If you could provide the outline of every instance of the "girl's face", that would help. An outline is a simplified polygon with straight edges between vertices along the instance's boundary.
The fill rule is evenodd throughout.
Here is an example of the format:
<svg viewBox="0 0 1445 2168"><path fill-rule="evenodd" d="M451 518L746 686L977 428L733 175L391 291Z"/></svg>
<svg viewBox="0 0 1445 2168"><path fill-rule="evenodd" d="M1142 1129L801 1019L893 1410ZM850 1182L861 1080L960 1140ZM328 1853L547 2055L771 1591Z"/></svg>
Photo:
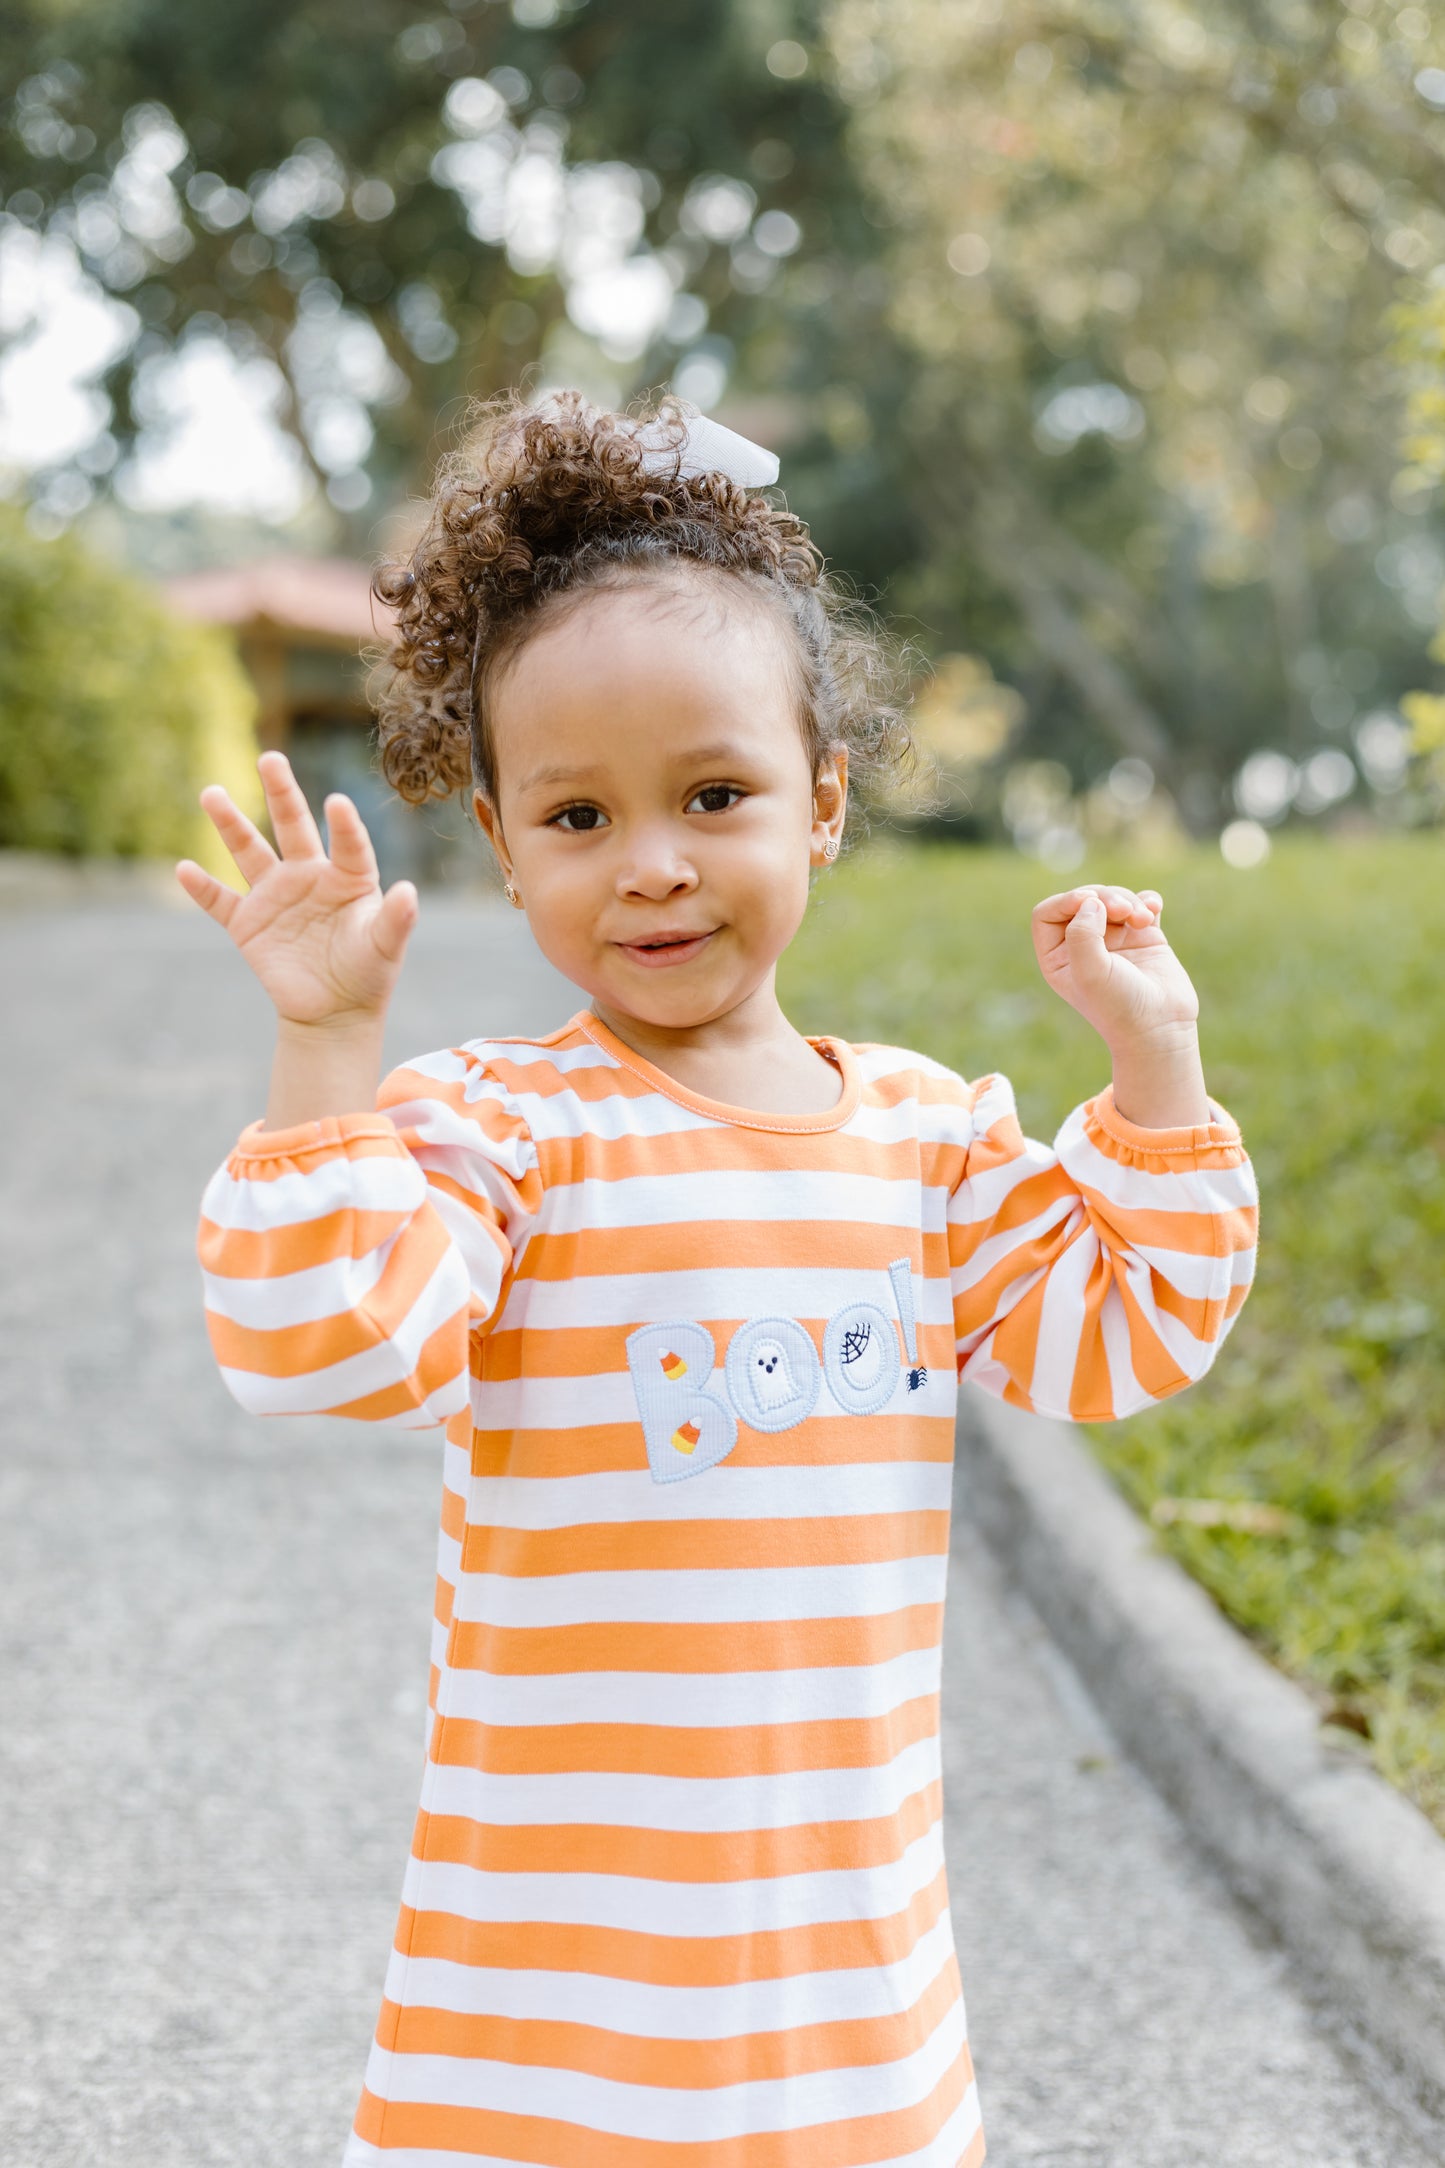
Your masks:
<svg viewBox="0 0 1445 2168"><path fill-rule="evenodd" d="M651 582L590 596L526 643L500 675L491 697L496 803L477 793L476 810L548 960L603 1007L660 1029L684 1031L716 1021L772 985L774 966L804 917L810 866L824 862L824 845L842 834L847 758L841 747L815 780L795 715L784 632L763 613L690 580L665 589Z"/></svg>

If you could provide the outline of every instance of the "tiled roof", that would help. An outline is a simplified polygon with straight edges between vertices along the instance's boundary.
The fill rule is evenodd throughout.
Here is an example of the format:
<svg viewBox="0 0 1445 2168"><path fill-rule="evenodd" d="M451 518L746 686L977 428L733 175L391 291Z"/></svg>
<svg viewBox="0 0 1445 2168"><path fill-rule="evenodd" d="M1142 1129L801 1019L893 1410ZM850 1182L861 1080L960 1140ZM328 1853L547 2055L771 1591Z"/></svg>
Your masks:
<svg viewBox="0 0 1445 2168"><path fill-rule="evenodd" d="M181 613L207 622L238 627L273 626L348 644L387 636L390 613L371 596L371 574L367 566L350 560L277 555L171 577L161 584L169 603Z"/></svg>

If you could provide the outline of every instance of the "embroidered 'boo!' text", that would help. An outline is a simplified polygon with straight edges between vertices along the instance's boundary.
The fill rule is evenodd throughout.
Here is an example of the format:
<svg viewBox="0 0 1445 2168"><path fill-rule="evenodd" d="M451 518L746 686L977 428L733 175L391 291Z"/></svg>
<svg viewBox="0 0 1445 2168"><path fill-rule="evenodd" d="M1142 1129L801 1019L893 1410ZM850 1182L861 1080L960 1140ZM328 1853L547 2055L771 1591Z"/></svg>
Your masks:
<svg viewBox="0 0 1445 2168"><path fill-rule="evenodd" d="M870 1415L885 1407L898 1388L905 1368L898 1340L901 1329L910 1392L926 1383L926 1372L918 1364L911 1264L902 1258L887 1268L897 1308L897 1319L866 1299L850 1302L830 1317L825 1328L821 1361L810 1334L794 1319L767 1316L746 1321L733 1335L726 1351L720 1390L709 1388L717 1365L713 1335L694 1321L672 1321L640 1327L627 1338L626 1350L652 1475L659 1482L679 1480L716 1466L736 1445L740 1419L756 1432L775 1433L793 1428L814 1413L825 1379L834 1402L844 1414Z"/></svg>

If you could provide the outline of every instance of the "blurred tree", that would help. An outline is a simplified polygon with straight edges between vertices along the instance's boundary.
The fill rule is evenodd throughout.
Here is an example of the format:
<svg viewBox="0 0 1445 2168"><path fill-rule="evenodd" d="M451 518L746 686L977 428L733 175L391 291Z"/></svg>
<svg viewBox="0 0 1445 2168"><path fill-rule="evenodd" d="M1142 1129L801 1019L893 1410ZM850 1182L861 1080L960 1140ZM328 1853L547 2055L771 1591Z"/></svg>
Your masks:
<svg viewBox="0 0 1445 2168"><path fill-rule="evenodd" d="M533 368L617 395L662 379L785 447L789 494L833 554L922 628L925 645L983 652L1027 699L999 757L1058 758L1086 785L1124 756L1167 781L1196 828L1215 822L1226 782L1250 747L1274 743L1299 761L1414 680L1443 559L1419 480L1394 475L1398 382L1381 348L1382 310L1445 254L1442 32L1421 6L1387 0L1279 0L1250 11L1216 0L590 0L260 1L247 12L197 13L168 0L0 0L0 33L18 81L0 135L8 232L71 235L90 272L135 313L108 382L122 457L175 349L220 337L276 373L286 414L336 505L360 521L420 479L438 415Z"/></svg>
<svg viewBox="0 0 1445 2168"><path fill-rule="evenodd" d="M1361 703L1406 683L1424 597L1442 570L1414 479L1396 480L1389 424L1396 392L1380 348L1383 313L1405 278L1444 258L1445 73L1427 63L1442 31L1421 8L1304 0L1258 12L1197 0L1146 0L1126 10L1105 0L837 0L829 22L840 80L862 86L854 140L889 227L892 326L918 357L917 383L897 426L909 443L916 499L930 508L930 541L915 584L923 616L985 576L1098 734L1167 777L1197 825L1216 815L1219 782L1250 745L1272 741L1297 757L1347 726Z"/></svg>
<svg viewBox="0 0 1445 2168"><path fill-rule="evenodd" d="M0 507L0 845L81 855L162 856L188 852L220 872L235 875L195 797L204 782L221 781L247 810L260 813L254 727L255 697L228 638L169 614L149 588L92 559L73 538L38 542L15 510Z"/></svg>

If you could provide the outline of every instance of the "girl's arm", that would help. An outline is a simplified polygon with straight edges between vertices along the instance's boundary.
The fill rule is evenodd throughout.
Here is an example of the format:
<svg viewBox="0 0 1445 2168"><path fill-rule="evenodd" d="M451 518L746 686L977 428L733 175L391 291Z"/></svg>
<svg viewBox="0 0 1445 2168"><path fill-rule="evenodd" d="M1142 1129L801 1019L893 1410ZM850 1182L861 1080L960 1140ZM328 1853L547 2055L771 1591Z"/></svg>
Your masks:
<svg viewBox="0 0 1445 2168"><path fill-rule="evenodd" d="M1012 1403L1073 1420L1105 1420L1135 1412L1187 1386L1206 1372L1247 1294L1254 1267L1258 1193L1236 1126L1207 1096L1198 1054L1195 991L1159 928L1159 897L1116 890L1076 890L1038 906L1033 927L1043 975L1104 1035L1114 1057L1114 1084L1067 1119L1052 1150L1023 1137L1006 1080L991 1077L976 1089L973 1139L949 1207L949 1238L960 1373Z"/></svg>
<svg viewBox="0 0 1445 2168"><path fill-rule="evenodd" d="M535 1147L507 1094L463 1053L443 1052L385 1079L376 1113L326 1117L274 1132L258 1122L246 1131L205 1192L199 1237L210 1336L226 1385L241 1404L257 1414L327 1413L412 1429L441 1423L467 1406L471 1333L495 1315L516 1247L530 1226L539 1193Z"/></svg>
<svg viewBox="0 0 1445 2168"><path fill-rule="evenodd" d="M525 1207L520 1191L536 1161L523 1125L489 1087L465 1100L452 1071L466 1066L460 1056L438 1057L435 1075L401 1071L376 1094L385 1013L416 912L415 891L405 882L382 894L367 832L349 799L328 799L329 857L283 755L267 753L259 765L279 851L272 848L221 789L207 790L202 801L250 887L240 896L188 861L177 869L182 886L229 934L277 1007L278 1039L266 1119L248 1129L205 1193L200 1232L209 1328L222 1375L238 1401L258 1413L327 1412L410 1427L444 1421L467 1405L470 1330L495 1309Z"/></svg>

